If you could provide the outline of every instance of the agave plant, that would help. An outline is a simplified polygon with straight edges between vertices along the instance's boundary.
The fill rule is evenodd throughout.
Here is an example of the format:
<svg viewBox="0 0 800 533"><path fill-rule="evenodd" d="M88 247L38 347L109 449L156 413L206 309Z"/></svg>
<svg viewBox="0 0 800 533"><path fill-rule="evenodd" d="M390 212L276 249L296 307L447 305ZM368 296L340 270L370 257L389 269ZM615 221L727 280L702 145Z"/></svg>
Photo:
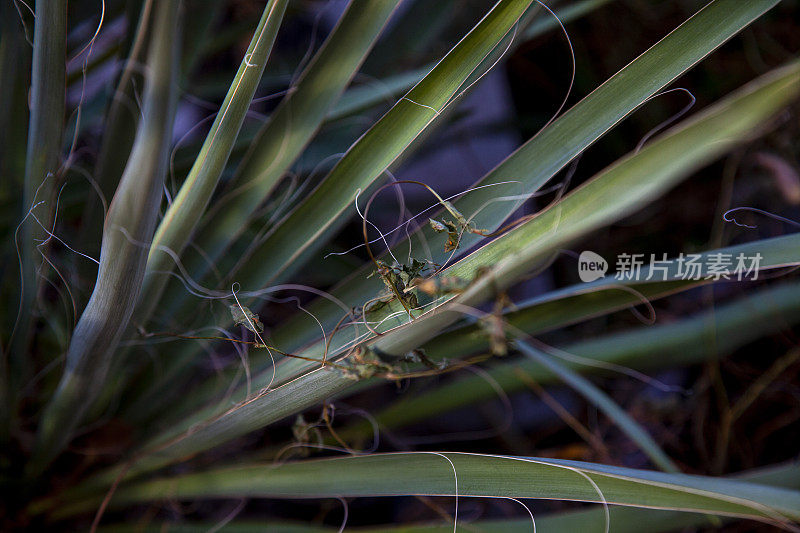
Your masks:
<svg viewBox="0 0 800 533"><path fill-rule="evenodd" d="M638 278L601 277L520 300L512 288L547 267L559 250L641 209L711 162L769 130L800 91L800 64L795 60L757 78L649 140L533 215L513 215L571 162L629 115L777 4L779 0L713 0L570 108L557 116L466 191L447 199L427 184L389 171L423 145L431 131L456 119L453 110L524 38L550 31L606 2L588 0L553 11L539 0L499 0L475 14L469 30L438 60L364 86L351 83L365 61L400 60L403 47L379 40L388 32L399 44L410 26L429 24L419 14L438 8L419 1L398 15L399 0L351 0L322 44L300 64L290 65L272 49L298 8L286 0L268 0L256 25L211 30L226 2L73 2L62 2L4 2L1 52L4 203L21 215L5 218L2 407L4 529L28 526L127 529L120 521L132 518L142 529L336 531L315 521L283 523L279 512L257 521L228 502L264 499L338 499L346 505L349 498L383 496L448 496L456 512L436 523L404 523L402 531L454 531L463 525L457 504L466 497L509 499L523 505L513 518L475 520L468 527L481 531L606 529L660 531L746 518L795 530L800 517L800 470L792 463L727 477L689 475L646 429L583 373L623 368L627 372L702 362L800 319L800 289L794 281L774 283L714 310L713 328L704 314L550 346L538 335L718 280L710 270L687 279L682 255L642 270ZM374 432L387 431L490 400L496 392L564 383L614 422L656 470L552 458L396 447L368 448ZM249 42L218 109L204 122L205 138L175 143L178 98L207 54L234 47L245 31ZM800 264L800 239L787 235L704 251L697 257L707 262L720 255L759 257L753 275ZM429 376L442 376L435 386L373 406L366 418L333 423L333 408L349 394ZM410 186L431 195L432 210L406 217L390 236L371 221L373 199ZM387 97L393 105L335 159L317 132L359 111L380 109ZM353 219L364 239L344 274L325 276L330 241ZM590 508L535 517L520 499L595 501ZM189 522L156 510L166 502L212 501L212 511ZM245 122L257 93L277 86L279 100L257 128ZM87 98L87 80L104 69L112 89ZM775 376L798 359L793 350L769 369ZM244 437L271 431L266 448ZM274 302L297 302L298 312L289 313ZM370 54L383 43L383 58Z"/></svg>

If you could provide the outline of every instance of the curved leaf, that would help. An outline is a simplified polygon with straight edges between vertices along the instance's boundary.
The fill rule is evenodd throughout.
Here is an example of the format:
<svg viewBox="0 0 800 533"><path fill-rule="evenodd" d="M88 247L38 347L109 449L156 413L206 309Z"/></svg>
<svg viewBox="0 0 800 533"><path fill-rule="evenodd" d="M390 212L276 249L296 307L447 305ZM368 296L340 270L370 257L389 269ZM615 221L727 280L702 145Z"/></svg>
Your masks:
<svg viewBox="0 0 800 533"><path fill-rule="evenodd" d="M109 505L113 506L164 499L196 499L230 497L278 497L301 498L420 495L537 498L598 502L637 507L680 510L749 518L779 524L800 520L800 491L727 479L655 472L573 461L448 452L400 452L297 462L280 465L263 465L232 467L138 483L119 488ZM95 501L62 508L58 512L69 513L91 508Z"/></svg>
<svg viewBox="0 0 800 533"><path fill-rule="evenodd" d="M368 2L352 2L334 30L304 71L300 75L298 81L271 116L269 121L258 134L245 157L231 188L217 202L207 224L202 229L197 238L198 243L212 261L218 259L246 226L246 222L279 182L284 173L305 147L368 53L388 19L400 0L376 0Z"/></svg>
<svg viewBox="0 0 800 533"><path fill-rule="evenodd" d="M499 0L489 13L409 92L356 142L317 188L298 206L276 225L251 256L243 259L244 268L232 275L247 289L260 288L282 277L287 268L320 245L319 237L344 223L342 216L351 205L357 194L371 186L412 141L434 121L459 88L512 28L531 3L531 0Z"/></svg>
<svg viewBox="0 0 800 533"><path fill-rule="evenodd" d="M796 96L800 85L800 62L795 62L762 77L661 136L639 152L624 158L570 194L557 205L488 244L446 271L470 280L481 266L488 268L464 292L412 322L390 330L370 342L365 342L362 348L378 354L401 355L420 346L463 315L463 310L481 303L525 275L530 267L557 248L629 213L651 200L691 172L742 140L752 136L755 128ZM352 386L353 380L328 367L313 370L274 389L266 391L176 438L178 427L154 440L147 456L130 469L130 474L158 467L210 448L273 422ZM335 342L328 359L334 361L349 350ZM322 346L317 346L302 354L309 357L322 358ZM199 423L196 417L186 417L185 424Z"/></svg>
<svg viewBox="0 0 800 533"><path fill-rule="evenodd" d="M157 228L150 251L136 319L141 323L146 320L157 303L168 280L167 274L173 270L174 258L165 249L179 256L189 241L200 218L208 203L227 162L234 143L263 73L286 8L287 0L271 0L266 6L236 75L190 172Z"/></svg>
<svg viewBox="0 0 800 533"><path fill-rule="evenodd" d="M37 446L31 465L35 473L41 471L70 440L73 432L101 390L115 349L127 327L137 299L144 274L149 242L152 237L160 204L170 143L176 95L178 2L160 2L157 9L153 44L147 59L152 71L145 87L144 112L130 158L106 218L98 277L92 296L74 331L67 354L64 374L40 421Z"/></svg>
<svg viewBox="0 0 800 533"><path fill-rule="evenodd" d="M522 183L509 190L494 187L469 193L453 202L462 213L470 215L487 201L499 195L533 193L579 154L643 103L776 4L777 0L742 2L738 0L714 0L630 63L511 155L477 184L482 185L517 179ZM347 305L356 306L372 298L380 289L380 281L366 277L372 268L370 263L329 292ZM318 337L318 326L302 313L284 322L272 335L274 342L288 351L294 350ZM497 202L485 209L476 223L482 227L496 227L517 208L514 202ZM339 319L340 309L327 300L319 299L306 308L329 330ZM430 245L435 261L442 261L443 237L425 228L423 234ZM461 243L465 249L476 243L480 237L466 233ZM414 241L414 249L419 249L419 241Z"/></svg>

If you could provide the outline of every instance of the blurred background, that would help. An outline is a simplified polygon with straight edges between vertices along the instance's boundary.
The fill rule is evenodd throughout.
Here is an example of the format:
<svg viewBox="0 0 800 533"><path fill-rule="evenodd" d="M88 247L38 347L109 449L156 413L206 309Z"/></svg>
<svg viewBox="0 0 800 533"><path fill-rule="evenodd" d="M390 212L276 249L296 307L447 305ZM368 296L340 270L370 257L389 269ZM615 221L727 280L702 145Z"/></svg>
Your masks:
<svg viewBox="0 0 800 533"><path fill-rule="evenodd" d="M715 349L713 333L704 347L716 355L704 364L679 365L652 374L659 385L618 372L606 372L592 378L648 431L685 473L724 474L800 457L800 359L791 360L775 375L769 373L774 362L797 344L800 317L786 317L771 335L728 352ZM740 213L736 218L754 229L723 221L723 213L731 208L749 205L800 222L800 121L797 106L780 118L779 127L706 168L644 210L561 252L546 271L508 292L513 302L578 281L577 253L590 248L612 262L622 252L673 256L798 231L792 224L753 213ZM397 179L423 180L445 197L463 192L553 117L569 87L573 64L567 39L554 19L543 10L528 28L520 29L501 63L450 108L442 121L391 171ZM367 432L346 443L354 449L399 450L448 450L564 458L652 469L647 457L602 414L565 386L541 386L532 380L526 388L508 392L488 381L494 397L420 422L377 429L377 441ZM385 95L377 106L355 109L326 125L294 167L299 180L314 184L348 147L401 96L409 80L425 73L433 60L447 52L493 3L485 0L404 0L353 86ZM613 129L552 181L571 189L635 148L651 130L679 114L695 98L690 114L797 55L800 45L798 1L786 0L670 86L685 88L654 98ZM597 0L548 2L561 15L575 54L575 81L566 106L574 104L700 8L704 1ZM194 52L188 42L182 95L175 132L175 149L167 193L174 196L212 122L206 118L220 105L264 5L256 0L188 1L186 24L210 24L213 40ZM258 95L241 135L239 155L314 51L319 47L346 5L343 0L291 1ZM206 502L158 509L163 516L220 519L235 509L240 518L281 517L338 526L343 516L339 501ZM792 271L779 271L757 281L718 283L652 302L657 324L668 324L688 315L705 313L712 326L715 308L765 285L799 277ZM453 511L451 498L361 498L349 502L348 525L440 519ZM437 384L485 372L478 369L384 386L332 401L337 425L372 419L374 407L425 393ZM542 335L541 340L556 347L641 325L648 310L641 305L638 314L625 310ZM69 96L72 105L85 99L85 129L96 128L118 67L109 61L89 70L85 90L73 83ZM314 258L298 281L323 288L333 285L367 258L362 249L343 255ZM293 436L294 419L241 439L219 452L221 459L271 449ZM509 500L463 499L460 518L519 516L525 511ZM397 194L387 189L376 201L369 218L386 232L405 216ZM94 54L113 53L125 31L125 17L119 16L102 33ZM361 222L354 218L322 254L347 250L361 242ZM414 215L431 205L431 196L420 188L402 187L404 208ZM88 20L70 34L74 43L85 42L97 25L88 13L70 13L72 20ZM519 214L534 213L564 191L560 189L527 202ZM581 507L573 502L529 502L534 512ZM260 314L266 318L298 312L293 304L272 304ZM328 452L307 449L284 451L282 457L323 456ZM768 530L768 526L738 524L716 528L725 531ZM730 407L746 394L752 400L735 418ZM69 76L80 77L80 59L69 65ZM85 195L84 185L74 184L64 194ZM321 417L321 407L303 415L310 423ZM83 153L95 153L98 147L82 143ZM255 220L251 231L256 234L265 221ZM223 359L236 357L233 352L216 355ZM119 4L118 12L137 10Z"/></svg>

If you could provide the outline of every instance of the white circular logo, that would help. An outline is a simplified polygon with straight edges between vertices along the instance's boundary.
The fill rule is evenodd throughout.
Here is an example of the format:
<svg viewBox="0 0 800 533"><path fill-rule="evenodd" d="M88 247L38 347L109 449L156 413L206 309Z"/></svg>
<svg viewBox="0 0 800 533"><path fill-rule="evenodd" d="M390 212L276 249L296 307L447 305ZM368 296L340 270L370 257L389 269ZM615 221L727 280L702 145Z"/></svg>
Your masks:
<svg viewBox="0 0 800 533"><path fill-rule="evenodd" d="M578 269L580 279L584 282L591 282L604 277L608 269L608 263L603 257L596 253L591 251L586 250L581 252L578 259Z"/></svg>

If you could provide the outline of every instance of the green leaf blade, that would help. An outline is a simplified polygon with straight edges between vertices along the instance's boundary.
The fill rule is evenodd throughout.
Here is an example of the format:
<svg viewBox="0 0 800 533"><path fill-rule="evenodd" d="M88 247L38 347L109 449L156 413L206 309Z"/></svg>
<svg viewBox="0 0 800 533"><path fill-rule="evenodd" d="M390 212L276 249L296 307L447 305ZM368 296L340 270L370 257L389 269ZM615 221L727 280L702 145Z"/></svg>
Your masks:
<svg viewBox="0 0 800 533"><path fill-rule="evenodd" d="M400 0L377 0L367 3L352 2L334 30L307 67L300 75L296 84L271 116L269 121L257 135L237 172L233 187L226 191L215 206L210 219L198 235L197 241L212 261L218 259L242 232L251 215L273 190L292 163L306 146L372 47L379 34Z"/></svg>
<svg viewBox="0 0 800 533"><path fill-rule="evenodd" d="M296 462L279 465L252 465L233 467L139 483L120 488L110 505L116 506L165 498L197 499L227 497L263 497L298 498L421 495L532 498L572 500L647 508L670 509L750 518L773 523L787 523L800 519L800 491L728 479L663 473L573 461L448 452L399 452Z"/></svg>
<svg viewBox="0 0 800 533"><path fill-rule="evenodd" d="M642 150L611 166L543 214L493 241L446 271L471 279L476 269L485 265L490 270L478 278L461 294L408 324L398 327L388 324L384 335L364 342L374 353L401 355L419 347L464 315L462 309L475 307L525 275L530 267L557 248L640 207L701 165L752 134L755 128L796 96L800 80L800 62L795 62L760 78L660 137ZM353 385L352 381L331 369L313 369L314 365L292 361L290 367L298 370L299 376L211 420L199 430L188 433L157 454L161 457L135 468L144 470L211 447L306 408ZM320 346L316 346L306 356L321 357ZM327 356L333 361L348 350L334 351ZM294 394L289 405L275 405ZM585 212L599 205L590 216ZM164 443L175 436L161 438Z"/></svg>
<svg viewBox="0 0 800 533"><path fill-rule="evenodd" d="M477 184L482 185L520 179L523 183L510 190L495 187L470 193L453 202L459 210L469 216L490 199L500 194L533 193L580 153L656 93L778 3L774 0L741 3L737 0L715 0L647 50L511 155ZM356 305L374 296L379 286L374 281L364 279L371 266L366 265L330 292L348 305ZM289 351L312 340L317 334L317 325L299 314L273 333L274 341ZM481 226L496 228L517 206L505 202L493 205L483 211L476 223ZM319 299L307 308L329 329L338 321L339 309L325 300ZM433 260L440 259L444 238L425 228L422 233L435 255ZM462 237L462 246L466 248L476 243L480 237L467 234ZM418 249L420 242L414 236L413 246Z"/></svg>
<svg viewBox="0 0 800 533"><path fill-rule="evenodd" d="M177 92L176 82L178 2L161 2L157 8L153 47L149 53L148 62L152 69L144 94L144 117L140 124L133 150L106 218L98 277L92 296L74 331L66 357L66 368L57 390L47 405L40 422L36 449L30 467L32 474L38 474L66 446L76 428L101 391L115 350L132 316L144 274L149 242L153 236L166 171Z"/></svg>
<svg viewBox="0 0 800 533"><path fill-rule="evenodd" d="M164 216L155 234L148 259L146 277L142 288L140 305L137 311L137 320L143 324L155 307L168 281L167 273L172 271L174 263L173 255L180 256L190 239L217 186L264 70L287 6L287 0L271 0L264 9L262 16L236 75L190 172Z"/></svg>
<svg viewBox="0 0 800 533"><path fill-rule="evenodd" d="M342 223L342 215L352 203L359 191L366 190L421 132L434 120L461 85L497 44L511 29L530 4L530 0L513 2L501 0L443 60L347 151L328 176L311 194L308 198L279 222L255 252L245 260L247 266L235 274L235 279L248 289L260 288L284 276L290 266L297 266L299 260L320 244L320 237Z"/></svg>

